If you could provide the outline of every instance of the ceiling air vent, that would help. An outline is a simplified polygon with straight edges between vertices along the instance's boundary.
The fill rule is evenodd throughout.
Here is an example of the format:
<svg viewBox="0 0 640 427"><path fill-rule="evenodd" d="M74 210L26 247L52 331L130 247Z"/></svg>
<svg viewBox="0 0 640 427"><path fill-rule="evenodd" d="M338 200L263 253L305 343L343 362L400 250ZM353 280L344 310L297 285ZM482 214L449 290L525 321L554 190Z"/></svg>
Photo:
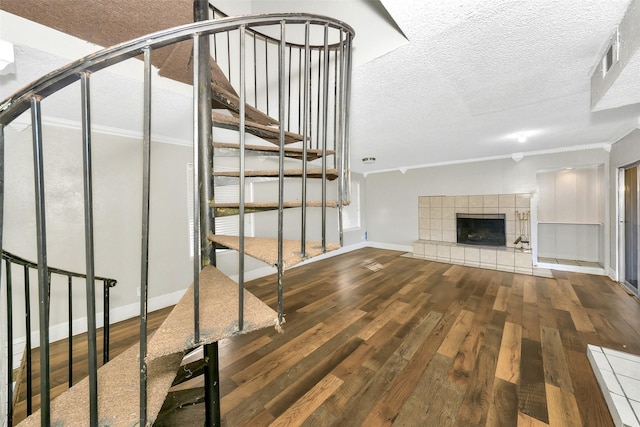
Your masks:
<svg viewBox="0 0 640 427"><path fill-rule="evenodd" d="M601 61L603 76L604 77L615 63L619 61L619 31L616 27L616 30L614 34L611 38L607 48L603 56Z"/></svg>

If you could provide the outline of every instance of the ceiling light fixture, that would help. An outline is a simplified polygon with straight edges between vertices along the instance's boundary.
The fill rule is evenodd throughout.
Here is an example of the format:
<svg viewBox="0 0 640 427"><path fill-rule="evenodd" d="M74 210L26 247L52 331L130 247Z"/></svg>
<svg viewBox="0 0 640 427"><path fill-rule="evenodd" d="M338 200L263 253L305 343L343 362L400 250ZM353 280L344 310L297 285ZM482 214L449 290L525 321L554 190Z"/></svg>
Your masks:
<svg viewBox="0 0 640 427"><path fill-rule="evenodd" d="M527 138L525 135L522 135L518 136L518 141L519 143L523 143L526 142Z"/></svg>
<svg viewBox="0 0 640 427"><path fill-rule="evenodd" d="M362 160L363 163L366 164L371 164L375 163L376 159L375 157L364 157Z"/></svg>

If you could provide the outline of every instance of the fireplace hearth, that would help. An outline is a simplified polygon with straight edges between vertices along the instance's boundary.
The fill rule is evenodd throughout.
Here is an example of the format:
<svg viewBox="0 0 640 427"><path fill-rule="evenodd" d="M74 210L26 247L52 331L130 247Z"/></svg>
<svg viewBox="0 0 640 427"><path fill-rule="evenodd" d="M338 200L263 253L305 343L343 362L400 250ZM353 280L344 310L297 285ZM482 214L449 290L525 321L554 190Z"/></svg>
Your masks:
<svg viewBox="0 0 640 427"><path fill-rule="evenodd" d="M506 246L506 238L505 214L478 214L456 213L456 220L457 243L473 245L496 246Z"/></svg>

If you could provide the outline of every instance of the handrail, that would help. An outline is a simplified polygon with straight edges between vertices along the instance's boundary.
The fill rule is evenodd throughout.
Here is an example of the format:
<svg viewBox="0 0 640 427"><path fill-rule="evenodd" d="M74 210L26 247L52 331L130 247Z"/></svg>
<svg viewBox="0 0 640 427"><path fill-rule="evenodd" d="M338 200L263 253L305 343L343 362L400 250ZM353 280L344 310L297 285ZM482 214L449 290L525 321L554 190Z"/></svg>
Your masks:
<svg viewBox="0 0 640 427"><path fill-rule="evenodd" d="M7 125L30 107L31 99L36 96L42 99L80 79L83 72L94 72L127 59L143 54L145 49L151 48L155 49L189 39L196 33L204 35L234 30L240 26L273 25L283 21L290 23L327 25L354 35L354 30L348 25L338 20L319 15L295 13L278 13L261 15L257 17L236 17L196 22L149 34L99 51L86 56L46 75L27 86L11 96L0 105L0 125Z"/></svg>
<svg viewBox="0 0 640 427"><path fill-rule="evenodd" d="M12 285L11 264L24 267L25 320L25 329L26 341L24 353L26 358L26 409L27 415L31 414L33 410L31 338L31 327L30 288L29 269L38 270L38 264L2 249L1 258L5 263L5 271L7 282L7 309L8 349L8 371L11 375L13 368L13 314L11 309L12 295ZM73 315L72 292L73 278L87 279L86 274L53 267L48 267L50 288L51 284L51 275L55 274L67 277L68 307L68 387L73 386ZM117 279L99 276L95 276L95 281L103 281L103 363L107 363L109 359L109 345L110 331L109 310L110 288L115 287L117 283ZM13 387L10 381L8 387L8 399L10 407L13 402Z"/></svg>

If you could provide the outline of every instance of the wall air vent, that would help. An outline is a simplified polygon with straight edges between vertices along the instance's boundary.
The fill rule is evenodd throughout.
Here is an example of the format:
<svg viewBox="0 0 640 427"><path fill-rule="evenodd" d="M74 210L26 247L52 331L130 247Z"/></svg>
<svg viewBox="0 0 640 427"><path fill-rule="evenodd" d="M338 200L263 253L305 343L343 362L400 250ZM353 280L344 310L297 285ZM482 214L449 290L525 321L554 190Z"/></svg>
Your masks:
<svg viewBox="0 0 640 427"><path fill-rule="evenodd" d="M604 77L615 63L619 61L619 30L616 28L615 34L611 37L610 42L602 58L601 63L602 72Z"/></svg>

